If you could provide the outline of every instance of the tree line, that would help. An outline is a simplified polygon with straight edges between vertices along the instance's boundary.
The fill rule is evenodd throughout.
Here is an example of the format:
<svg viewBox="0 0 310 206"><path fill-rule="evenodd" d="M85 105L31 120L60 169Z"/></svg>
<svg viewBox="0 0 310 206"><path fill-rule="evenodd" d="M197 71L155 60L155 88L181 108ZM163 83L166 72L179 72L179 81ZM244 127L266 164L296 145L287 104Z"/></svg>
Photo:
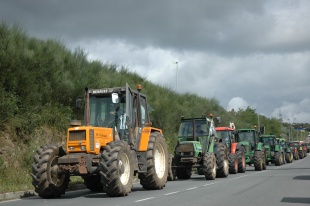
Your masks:
<svg viewBox="0 0 310 206"><path fill-rule="evenodd" d="M70 119L83 118L81 112L75 110L76 97L83 96L84 88L103 88L124 86L126 82L134 89L136 84L143 84L143 93L147 94L149 103L154 110L150 115L154 126L162 129L170 151L174 148L181 116L188 117L195 117L208 116L210 112L215 116L220 116L223 126L228 126L230 121L234 122L237 128L252 128L257 122L257 112L252 108L240 109L236 111L226 111L215 98L207 98L191 93L178 93L161 85L152 82L126 67L115 64L106 64L99 61L91 61L87 59L87 55L82 49L78 48L72 51L67 48L60 42L56 40L43 40L29 36L19 25L9 26L3 23L0 26L0 126L0 138L10 139L21 152L22 159L15 164L19 166L24 164L30 171L33 151L44 143L59 142L64 142L68 125ZM260 116L261 125L265 125L266 132L278 135L287 135L287 131L283 128L283 124L280 119ZM5 148L5 145L1 145L2 151L16 153L16 149ZM4 156L0 154L0 167L4 165Z"/></svg>

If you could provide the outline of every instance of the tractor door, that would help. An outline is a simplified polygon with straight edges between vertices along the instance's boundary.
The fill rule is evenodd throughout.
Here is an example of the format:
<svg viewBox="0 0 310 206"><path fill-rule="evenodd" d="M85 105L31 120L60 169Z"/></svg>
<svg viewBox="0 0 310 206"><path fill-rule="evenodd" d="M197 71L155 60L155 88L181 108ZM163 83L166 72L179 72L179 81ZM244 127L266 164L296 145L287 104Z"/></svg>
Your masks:
<svg viewBox="0 0 310 206"><path fill-rule="evenodd" d="M147 105L146 96L142 94L139 92L131 90L131 89L127 84L126 86L126 99L127 105L126 112L128 115L128 120L127 124L129 128L129 143L134 146L134 148L138 149L140 145L140 141L142 133L143 128L145 124L150 122L148 110Z"/></svg>

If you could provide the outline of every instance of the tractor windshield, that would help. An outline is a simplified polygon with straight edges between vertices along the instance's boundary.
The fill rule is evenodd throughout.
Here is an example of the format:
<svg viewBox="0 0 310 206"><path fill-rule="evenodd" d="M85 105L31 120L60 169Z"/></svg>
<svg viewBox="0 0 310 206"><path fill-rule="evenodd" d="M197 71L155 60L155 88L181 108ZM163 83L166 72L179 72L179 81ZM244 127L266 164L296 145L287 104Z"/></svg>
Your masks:
<svg viewBox="0 0 310 206"><path fill-rule="evenodd" d="M268 137L260 137L260 142L263 142L265 146L266 145L270 145L270 142Z"/></svg>
<svg viewBox="0 0 310 206"><path fill-rule="evenodd" d="M236 134L236 138L238 142L246 141L250 143L255 143L255 136L253 131L249 130L250 131L238 131Z"/></svg>
<svg viewBox="0 0 310 206"><path fill-rule="evenodd" d="M106 96L91 96L90 99L90 125L92 126L109 127L114 127L114 126L118 127L118 128L123 126L124 128L125 119L125 115L124 115L126 110L125 107L126 103L112 103L112 101L111 94L107 94Z"/></svg>
<svg viewBox="0 0 310 206"><path fill-rule="evenodd" d="M206 119L190 119L186 120L182 120L182 121L179 128L178 136L181 137L194 137L194 131L196 134L196 136L208 136L209 132L209 125Z"/></svg>
<svg viewBox="0 0 310 206"><path fill-rule="evenodd" d="M217 137L222 139L222 141L228 146L226 147L230 147L231 142L230 141L230 140L232 137L231 131L225 130L218 130L217 133Z"/></svg>
<svg viewBox="0 0 310 206"><path fill-rule="evenodd" d="M262 142L266 145L274 146L274 138L270 137L260 137L260 142Z"/></svg>

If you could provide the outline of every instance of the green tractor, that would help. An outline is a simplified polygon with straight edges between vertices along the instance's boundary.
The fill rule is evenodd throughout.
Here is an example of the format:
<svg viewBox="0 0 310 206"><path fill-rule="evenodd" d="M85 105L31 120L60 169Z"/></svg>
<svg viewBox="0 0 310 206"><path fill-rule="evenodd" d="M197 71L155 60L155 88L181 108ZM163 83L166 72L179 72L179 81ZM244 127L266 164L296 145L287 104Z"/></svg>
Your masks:
<svg viewBox="0 0 310 206"><path fill-rule="evenodd" d="M254 167L256 171L266 170L266 159L265 150L262 142L259 142L259 133L257 130L253 129L239 129L235 131L235 141L239 143L237 147L237 151L243 152L245 153L246 163L247 164L249 165L254 164Z"/></svg>
<svg viewBox="0 0 310 206"><path fill-rule="evenodd" d="M211 118L181 118L181 121L178 134L178 142L175 148L174 157L170 157L170 166L168 174L168 180L173 180L177 177L179 179L188 179L191 177L193 168L197 169L199 175L204 175L207 180L213 180L217 177L227 177L229 173L228 158L228 154L226 146L221 140L216 137L216 133L212 116L210 115Z"/></svg>
<svg viewBox="0 0 310 206"><path fill-rule="evenodd" d="M288 143L285 138L279 138L280 144L282 147L284 155L284 159L286 163L292 163L294 158L293 156L293 152L289 145L289 141Z"/></svg>
<svg viewBox="0 0 310 206"><path fill-rule="evenodd" d="M283 164L284 162L284 155L282 146L279 143L279 139L274 135L262 135L259 137L259 141L264 145L266 157L266 164L269 164L269 162L273 163L277 166L279 166Z"/></svg>

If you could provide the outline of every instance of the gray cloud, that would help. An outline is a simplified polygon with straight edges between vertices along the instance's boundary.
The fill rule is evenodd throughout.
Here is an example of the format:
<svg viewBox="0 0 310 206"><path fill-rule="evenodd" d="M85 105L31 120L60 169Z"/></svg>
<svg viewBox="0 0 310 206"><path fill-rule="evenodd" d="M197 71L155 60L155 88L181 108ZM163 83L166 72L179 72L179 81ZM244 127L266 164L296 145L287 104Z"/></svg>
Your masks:
<svg viewBox="0 0 310 206"><path fill-rule="evenodd" d="M98 59L105 62L123 65L137 72L151 81L176 90L176 65L172 63L178 60L178 92L193 92L205 97L216 97L225 109L244 102L266 116L275 115L282 111L284 120L293 117L302 122L310 122L310 109L301 105L309 100L310 54L310 30L309 14L310 2L305 0L293 0L256 1L240 0L232 1L194 0L148 1L142 0L120 1L95 0L91 1L71 0L62 1L58 0L45 1L33 0L1 0L0 5L0 19L9 24L20 23L28 34L44 39L49 38L57 39L63 42L71 49L82 47L89 55L89 59Z"/></svg>

